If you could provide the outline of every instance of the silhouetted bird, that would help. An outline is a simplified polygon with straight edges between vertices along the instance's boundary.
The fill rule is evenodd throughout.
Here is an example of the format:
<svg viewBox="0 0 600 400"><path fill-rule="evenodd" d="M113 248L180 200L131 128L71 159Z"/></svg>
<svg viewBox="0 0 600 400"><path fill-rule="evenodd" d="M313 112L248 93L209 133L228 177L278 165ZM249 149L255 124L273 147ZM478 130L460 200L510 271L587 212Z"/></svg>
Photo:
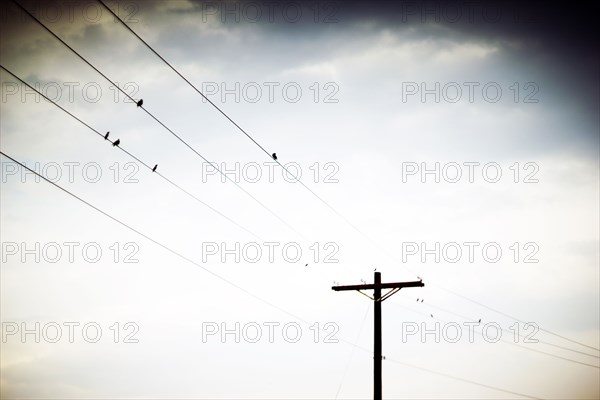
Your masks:
<svg viewBox="0 0 600 400"><path fill-rule="evenodd" d="M309 266L307 265L309 264L305 264L305 267Z"/></svg>
<svg viewBox="0 0 600 400"><path fill-rule="evenodd" d="M425 299L421 299L421 304L424 300Z"/></svg>
<svg viewBox="0 0 600 400"><path fill-rule="evenodd" d="M157 164L153 167L152 172L155 172L157 168Z"/></svg>
<svg viewBox="0 0 600 400"><path fill-rule="evenodd" d="M272 157L274 160L277 160L277 156L275 152L274 154L273 152Z"/></svg>
<svg viewBox="0 0 600 400"><path fill-rule="evenodd" d="M431 318L433 318L433 316L434 315L430 314Z"/></svg>
<svg viewBox="0 0 600 400"><path fill-rule="evenodd" d="M419 302L419 298L417 298L416 301Z"/></svg>
<svg viewBox="0 0 600 400"><path fill-rule="evenodd" d="M113 141L113 146L118 146L120 143L120 139L117 139L114 143Z"/></svg>
<svg viewBox="0 0 600 400"><path fill-rule="evenodd" d="M481 323L481 319L479 319L478 323Z"/></svg>
<svg viewBox="0 0 600 400"><path fill-rule="evenodd" d="M107 132L104 137L105 140L107 140L109 136L109 133L111 132Z"/></svg>
<svg viewBox="0 0 600 400"><path fill-rule="evenodd" d="M143 104L143 99L141 99L136 103L137 105L137 107L141 107Z"/></svg>

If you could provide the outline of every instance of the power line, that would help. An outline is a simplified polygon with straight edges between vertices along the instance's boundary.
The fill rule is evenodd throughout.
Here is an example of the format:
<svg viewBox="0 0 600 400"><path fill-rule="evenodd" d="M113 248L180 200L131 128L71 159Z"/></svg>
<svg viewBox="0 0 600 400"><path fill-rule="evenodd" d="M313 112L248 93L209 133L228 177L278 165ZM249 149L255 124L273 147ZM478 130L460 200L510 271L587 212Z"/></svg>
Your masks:
<svg viewBox="0 0 600 400"><path fill-rule="evenodd" d="M247 290L226 278L214 272L184 255L138 230L126 223L95 206L87 201L49 179L3 152L0 150L0 154L26 169L62 191L72 197L124 227L148 240L174 255L200 268L214 277L258 300L263 303L280 311L308 325L309 322L298 316Z"/></svg>
<svg viewBox="0 0 600 400"><path fill-rule="evenodd" d="M540 398L536 397L526 394L509 390L486 384L459 377L441 372L432 370L427 368L403 362L392 358L386 357L386 361L390 361L408 367L444 377L455 380L486 388L502 392L527 398L540 400Z"/></svg>
<svg viewBox="0 0 600 400"><path fill-rule="evenodd" d="M56 183L51 181L41 174L13 158L0 150L0 155L2 155L46 181L63 192L76 199L115 222L150 241L187 262L202 269L214 277L241 291L267 305L308 325L311 325L308 321L258 296L229 280L221 276L198 263L134 228L90 203L66 189ZM399 363L411 368L417 369L434 374L475 385L480 386L507 393L520 395L521 396L535 399L535 397L484 384L414 365L397 361L390 359L391 361ZM372 352L363 347L346 340L340 340L350 345L372 354Z"/></svg>
<svg viewBox="0 0 600 400"><path fill-rule="evenodd" d="M518 347L522 349L530 351L549 356L555 358L589 367L599 369L600 367L592 364L590 364L576 360L540 350L525 346L521 344L504 339L500 338L499 341ZM433 318L435 320L445 323L450 322L444 320L420 311L413 310L412 308L401 305L396 302L392 302L396 305L407 309L418 314ZM483 330L477 330L473 326L473 332L477 332L483 334ZM553 344L539 340L537 341L547 345L551 345ZM509 332L505 329L500 326L500 330L504 332ZM595 357L595 356L585 353L581 353L590 356ZM462 326L458 325L462 332L463 328ZM519 334L518 337L524 337ZM572 349L564 348L567 350L571 350Z"/></svg>
<svg viewBox="0 0 600 400"><path fill-rule="evenodd" d="M276 213L236 182L230 178L214 164L209 162L205 157L161 121L133 98L80 54L46 26L38 19L28 11L15 0L11 0L20 8L66 47L70 50L95 71L114 86L129 99L138 104L138 108L142 109L159 124L204 161L210 164L227 180L231 182L262 207L290 229L304 239L304 236Z"/></svg>
<svg viewBox="0 0 600 400"><path fill-rule="evenodd" d="M73 118L93 132L100 136L101 138L116 147L150 170L153 170L153 167L139 159L139 158L128 151L121 146L115 146L113 141L109 139L104 139L104 135L82 120L58 104L36 89L2 65L0 67L22 83L40 95L45 99ZM194 199L215 213L224 218L239 228L260 240L262 240L259 236L241 225L234 220L215 208L200 199L176 183L171 180L161 173L155 170L155 173L173 186Z"/></svg>
<svg viewBox="0 0 600 400"><path fill-rule="evenodd" d="M456 376L427 368L417 365L396 360L387 356L386 357L386 361L391 361L405 366L409 368L420 370L429 373L466 383L505 393L517 395L526 398L541 400L541 398L530 395L509 390L479 382ZM364 347L345 340L340 340L366 353L373 355L374 352Z"/></svg>
<svg viewBox="0 0 600 400"><path fill-rule="evenodd" d="M163 57L128 25L101 0L98 0L118 21L148 48L153 53L181 78L239 130L246 136L270 158L272 158L270 153L255 139L226 113L206 96L171 64ZM366 239L378 249L385 253L389 257L398 263L398 259L382 247L369 236L357 227L347 218L303 182L286 168L280 161L275 159L276 162L291 176L313 195L357 232ZM519 319L494 309L466 296L461 295L462 298L476 304L520 322L524 322ZM539 328L545 332L568 341L599 351L600 349L582 343L566 337L546 329ZM409 272L416 276L417 274L405 266L404 268ZM443 286L435 285L443 289ZM446 291L453 293L451 290Z"/></svg>
<svg viewBox="0 0 600 400"><path fill-rule="evenodd" d="M528 323L518 318L486 305L473 299L467 297L439 285L435 285L438 287L454 295L476 304L489 310L504 316L525 324ZM589 348L593 350L600 351L600 349L575 340L569 338L546 329L539 327L540 330L552 335L576 344Z"/></svg>
<svg viewBox="0 0 600 400"><path fill-rule="evenodd" d="M577 350L567 347L548 342L540 339L535 339L540 343L565 350L584 355L595 358L600 359L600 356ZM437 309L443 312L457 316L464 319L469 322L477 322L477 318L472 318L435 305L430 302L427 302L423 305ZM523 338L525 337L522 333L517 333L519 337ZM504 327L501 331L508 332ZM418 312L424 315L428 315L425 313ZM411 309L410 307L403 306L406 308ZM539 326L535 325L539 330ZM393 303L398 304L397 301ZM527 323L519 321L524 324ZM408 297L407 295L403 297Z"/></svg>

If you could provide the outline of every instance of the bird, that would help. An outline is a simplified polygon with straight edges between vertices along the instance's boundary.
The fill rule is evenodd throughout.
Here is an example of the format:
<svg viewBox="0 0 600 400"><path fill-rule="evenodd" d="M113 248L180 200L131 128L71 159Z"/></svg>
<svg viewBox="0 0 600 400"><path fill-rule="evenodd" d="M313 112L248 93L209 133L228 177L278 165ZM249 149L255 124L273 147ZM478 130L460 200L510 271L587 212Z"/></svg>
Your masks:
<svg viewBox="0 0 600 400"><path fill-rule="evenodd" d="M153 167L152 172L155 172L157 168L157 164Z"/></svg>
<svg viewBox="0 0 600 400"><path fill-rule="evenodd" d="M480 320L479 318L478 323L481 323L481 319Z"/></svg>
<svg viewBox="0 0 600 400"><path fill-rule="evenodd" d="M141 99L136 103L137 105L137 107L141 107L143 104L143 99Z"/></svg>
<svg viewBox="0 0 600 400"><path fill-rule="evenodd" d="M374 268L374 272L378 271L377 270L377 268Z"/></svg>
<svg viewBox="0 0 600 400"><path fill-rule="evenodd" d="M417 298L416 301L419 302L419 298Z"/></svg>
<svg viewBox="0 0 600 400"><path fill-rule="evenodd" d="M274 153L273 152L272 157L275 161L277 160L277 156L276 153Z"/></svg>
<svg viewBox="0 0 600 400"><path fill-rule="evenodd" d="M421 304L424 300L425 299L421 299Z"/></svg>
<svg viewBox="0 0 600 400"><path fill-rule="evenodd" d="M431 318L433 318L433 314L430 314Z"/></svg>
<svg viewBox="0 0 600 400"><path fill-rule="evenodd" d="M110 132L109 131L105 134L104 139L107 140L108 140L109 134Z"/></svg>
<svg viewBox="0 0 600 400"><path fill-rule="evenodd" d="M305 267L309 266L308 265L308 264L309 263L305 264Z"/></svg>
<svg viewBox="0 0 600 400"><path fill-rule="evenodd" d="M120 139L117 139L114 143L113 141L113 146L118 146L120 143Z"/></svg>

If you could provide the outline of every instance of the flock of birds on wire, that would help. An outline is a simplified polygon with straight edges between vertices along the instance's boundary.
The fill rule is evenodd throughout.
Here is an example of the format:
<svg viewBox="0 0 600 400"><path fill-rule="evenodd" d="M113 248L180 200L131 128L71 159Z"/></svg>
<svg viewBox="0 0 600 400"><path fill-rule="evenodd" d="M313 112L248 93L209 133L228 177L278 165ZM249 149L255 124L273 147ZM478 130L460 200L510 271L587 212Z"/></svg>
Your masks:
<svg viewBox="0 0 600 400"><path fill-rule="evenodd" d="M112 142L113 147L119 146L120 144L120 139L115 140L117 141ZM143 104L143 99L140 99L140 100L136 102L137 107L141 107ZM272 153L271 157L276 161L278 160L276 153ZM109 130L105 135L103 139L108 140L110 132ZM152 172L156 172L158 165L159 164L154 164L156 165L152 168ZM305 265L308 266L308 264Z"/></svg>

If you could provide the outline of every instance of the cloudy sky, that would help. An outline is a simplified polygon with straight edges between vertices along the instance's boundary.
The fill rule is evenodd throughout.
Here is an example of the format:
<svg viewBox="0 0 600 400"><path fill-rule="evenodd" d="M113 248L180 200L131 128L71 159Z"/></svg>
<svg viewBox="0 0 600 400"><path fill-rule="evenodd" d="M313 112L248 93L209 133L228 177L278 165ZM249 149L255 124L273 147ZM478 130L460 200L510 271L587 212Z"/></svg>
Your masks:
<svg viewBox="0 0 600 400"><path fill-rule="evenodd" d="M3 398L116 398L363 399L372 397L373 304L357 292L333 292L332 285L372 283L374 268L389 282L424 280L424 288L406 288L383 303L383 398L596 398L600 397L599 210L598 34L587 3L552 5L474 2L282 2L110 1L105 4L206 97L200 95L97 1L36 2L19 1L37 20L13 3L3 2L0 28L2 189L1 194L1 394ZM48 178L49 183L18 165L17 161ZM81 59L43 26L81 55Z"/></svg>

